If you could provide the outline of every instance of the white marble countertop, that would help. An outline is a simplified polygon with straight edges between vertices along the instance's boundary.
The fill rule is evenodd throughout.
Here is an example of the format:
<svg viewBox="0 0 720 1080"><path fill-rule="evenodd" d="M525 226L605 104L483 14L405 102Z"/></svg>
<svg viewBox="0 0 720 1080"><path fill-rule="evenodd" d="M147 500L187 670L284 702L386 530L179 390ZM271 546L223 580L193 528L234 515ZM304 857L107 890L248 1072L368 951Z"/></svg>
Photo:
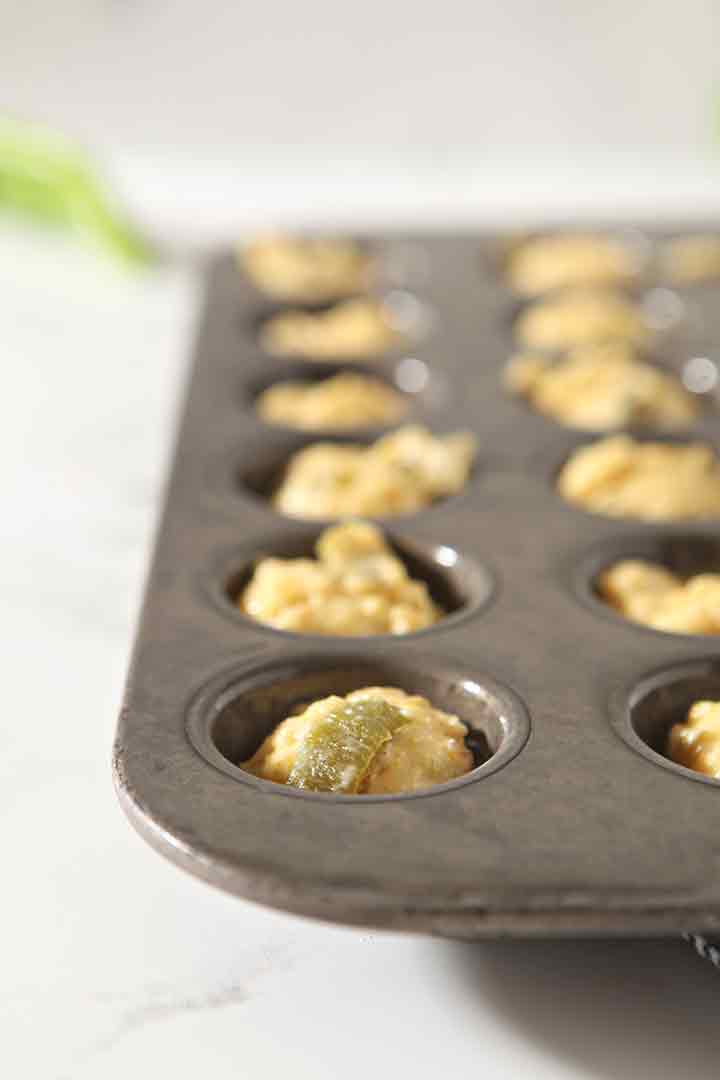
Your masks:
<svg viewBox="0 0 720 1080"><path fill-rule="evenodd" d="M0 246L0 355L2 359L2 539L3 705L0 721L0 835L2 842L0 1040L3 1075L31 1080L117 1080L138 1076L321 1080L478 1075L487 1078L638 1080L717 1077L720 1036L717 1014L720 976L681 943L496 943L473 946L330 927L267 911L214 891L163 861L135 835L118 809L110 779L110 747L191 325L198 292L189 271L168 272L143 282L124 279L88 256L43 237L3 234Z"/></svg>

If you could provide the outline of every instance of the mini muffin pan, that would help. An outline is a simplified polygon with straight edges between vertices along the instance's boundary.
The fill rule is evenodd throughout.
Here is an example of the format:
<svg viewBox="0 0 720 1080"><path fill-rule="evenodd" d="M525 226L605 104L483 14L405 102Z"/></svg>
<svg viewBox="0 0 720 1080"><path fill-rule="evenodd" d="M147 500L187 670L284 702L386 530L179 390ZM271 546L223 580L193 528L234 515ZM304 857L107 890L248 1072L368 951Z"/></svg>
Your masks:
<svg viewBox="0 0 720 1080"><path fill-rule="evenodd" d="M400 637L331 638L275 631L244 618L232 602L259 557L308 555L324 523L294 521L275 512L269 497L292 451L326 437L265 426L254 413L254 394L288 375L288 361L261 354L254 330L268 306L227 255L209 270L206 309L114 752L114 775L121 802L136 828L156 849L192 873L230 892L294 912L346 923L413 930L469 939L500 935L668 935L690 930L712 937L720 928L720 783L671 763L662 754L666 731L698 696L720 697L720 639L658 633L624 620L600 604L593 590L598 572L615 558L637 553L690 572L718 567L718 520L659 524L604 518L565 503L554 488L557 471L573 448L593 440L533 412L503 389L502 373L513 348L510 313L516 304L498 269L499 236L371 238L372 244L402 251L407 287L432 316L432 328L399 354L364 365L409 395L407 422L423 422L439 434L469 428L479 439L477 462L464 492L417 513L380 520L394 548L450 614L430 629ZM256 779L238 766L299 703L382 683L423 695L467 724L476 767L453 782L410 794L365 797L307 793ZM712 343L720 341L720 306L712 289L676 294L679 306L692 304L694 317L671 335L661 360L682 373L693 358L703 360L704 388L713 391ZM686 436L720 447L720 418L708 407ZM297 361L292 370L317 377L319 367ZM367 431L337 441L368 441L377 435ZM665 288L648 270L647 288Z"/></svg>

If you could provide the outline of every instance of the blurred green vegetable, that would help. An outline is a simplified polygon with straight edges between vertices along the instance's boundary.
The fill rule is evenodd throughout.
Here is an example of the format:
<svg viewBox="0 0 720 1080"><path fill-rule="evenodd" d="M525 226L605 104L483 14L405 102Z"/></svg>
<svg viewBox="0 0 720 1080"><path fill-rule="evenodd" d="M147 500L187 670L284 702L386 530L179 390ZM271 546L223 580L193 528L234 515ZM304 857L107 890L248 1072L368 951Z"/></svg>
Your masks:
<svg viewBox="0 0 720 1080"><path fill-rule="evenodd" d="M42 224L73 229L120 261L133 265L145 265L154 260L154 253L144 238L124 217L112 203L82 151L63 136L39 127L0 118L0 211L6 210Z"/></svg>

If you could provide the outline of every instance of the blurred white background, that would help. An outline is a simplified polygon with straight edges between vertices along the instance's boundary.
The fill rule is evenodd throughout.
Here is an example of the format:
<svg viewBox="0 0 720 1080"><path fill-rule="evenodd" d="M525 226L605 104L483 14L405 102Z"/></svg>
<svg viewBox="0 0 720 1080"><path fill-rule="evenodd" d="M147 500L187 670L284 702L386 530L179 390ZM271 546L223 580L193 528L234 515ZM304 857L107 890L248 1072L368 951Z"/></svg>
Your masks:
<svg viewBox="0 0 720 1080"><path fill-rule="evenodd" d="M694 156L708 147L710 91L720 78L717 44L720 17L714 0L629 4L624 0L611 0L595 5L564 0L541 4L533 1L419 3L415 0L371 0L355 5L327 1L199 4L193 0L68 0L60 4L32 0L8 7L3 16L3 66L10 107L42 114L91 137L132 146L187 148L212 153L323 153L329 146L366 156L368 165L403 156L419 162L457 153L482 161L501 153L530 158L600 151Z"/></svg>
<svg viewBox="0 0 720 1080"><path fill-rule="evenodd" d="M491 214L572 214L600 204L609 212L648 216L657 201L683 215L720 202L720 158L715 149L715 96L720 88L720 7L715 0L646 3L509 0L503 4L454 0L432 5L410 0L342 4L332 1L197 4L194 0L27 0L2 12L2 103L14 112L58 125L104 149L130 198L169 225L199 230L188 218L203 209L203 231L219 236L228 225L255 224L259 215L296 219L308 209L317 218L342 221L361 215L415 220L430 213L444 220Z"/></svg>

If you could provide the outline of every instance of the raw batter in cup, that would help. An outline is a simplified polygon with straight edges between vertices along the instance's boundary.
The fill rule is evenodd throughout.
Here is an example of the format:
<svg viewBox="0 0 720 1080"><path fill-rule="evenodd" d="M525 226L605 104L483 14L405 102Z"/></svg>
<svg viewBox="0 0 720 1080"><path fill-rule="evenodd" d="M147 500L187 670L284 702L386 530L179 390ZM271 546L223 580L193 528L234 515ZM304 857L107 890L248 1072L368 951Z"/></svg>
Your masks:
<svg viewBox="0 0 720 1080"><path fill-rule="evenodd" d="M720 702L703 700L692 705L684 722L674 725L670 732L667 750L669 757L679 764L710 777L720 778Z"/></svg>
<svg viewBox="0 0 720 1080"><path fill-rule="evenodd" d="M381 380L358 374L340 374L316 383L297 381L281 382L269 388L258 398L256 406L259 415L265 422L308 431L338 430L390 425L400 420L407 411L408 405L403 395Z"/></svg>
<svg viewBox="0 0 720 1080"><path fill-rule="evenodd" d="M628 619L660 631L675 633L720 635L720 573L705 573L696 575L684 580L660 565L642 560L629 559L618 562L603 572L598 579L596 588L603 599Z"/></svg>
<svg viewBox="0 0 720 1080"><path fill-rule="evenodd" d="M701 234L676 238L668 242L664 247L661 254L661 273L674 285L682 286L720 279L720 236L711 234Z"/></svg>
<svg viewBox="0 0 720 1080"><path fill-rule="evenodd" d="M637 274L640 265L637 254L619 240L599 234L579 233L562 233L533 238L519 244L509 256L506 266L506 277L511 287L520 294L530 296L570 286L608 286L628 284Z"/></svg>
<svg viewBox="0 0 720 1080"><path fill-rule="evenodd" d="M307 518L327 518L358 515L367 516L394 515L419 510L440 498L459 493L467 482L476 450L476 438L466 431L437 437L421 426L405 426L368 446L316 442L292 456L281 484L272 500L278 510L291 516Z"/></svg>
<svg viewBox="0 0 720 1080"><path fill-rule="evenodd" d="M545 351L561 351L581 346L614 341L640 345L649 340L650 333L638 304L631 298L623 293L607 290L572 289L526 306L516 319L514 328L516 340L522 346Z"/></svg>
<svg viewBox="0 0 720 1080"><path fill-rule="evenodd" d="M310 303L330 300L364 291L371 283L374 263L368 253L354 241L340 238L313 238L276 234L256 239L239 254L245 271L259 289L276 299Z"/></svg>
<svg viewBox="0 0 720 1080"><path fill-rule="evenodd" d="M560 471L557 483L558 490L568 501L593 512L612 517L638 518L651 521L720 517L720 464L712 449L701 443L671 444L652 442L639 442L626 435L617 435L596 441L575 451Z"/></svg>
<svg viewBox="0 0 720 1080"><path fill-rule="evenodd" d="M615 343L582 347L555 361L540 354L520 354L511 361L505 373L505 383L509 390L526 398L537 411L567 426L582 430L599 431L633 425L661 428L675 428L690 425L700 412L697 398L687 391L677 377L642 360L630 345Z"/></svg>
<svg viewBox="0 0 720 1080"><path fill-rule="evenodd" d="M424 582L411 579L405 566L386 542L379 529L367 522L351 521L326 529L316 543L317 558L264 558L256 567L249 583L237 599L237 605L247 616L272 627L292 632L351 636L385 634L405 634L433 625L444 613L434 603Z"/></svg>
<svg viewBox="0 0 720 1080"><path fill-rule="evenodd" d="M327 308L316 311L290 309L270 317L262 326L259 336L259 344L269 354L319 360L359 360L380 356L401 345L406 340L388 307L379 300L368 298L356 298L339 302Z"/></svg>
<svg viewBox="0 0 720 1080"><path fill-rule="evenodd" d="M408 694L396 687L367 687L341 697L336 695L315 702L297 715L288 717L268 736L250 760L243 763L241 768L263 779L307 790L363 795L392 794L417 790L446 782L473 769L473 755L464 740L469 731L457 717L435 708L423 697Z"/></svg>

